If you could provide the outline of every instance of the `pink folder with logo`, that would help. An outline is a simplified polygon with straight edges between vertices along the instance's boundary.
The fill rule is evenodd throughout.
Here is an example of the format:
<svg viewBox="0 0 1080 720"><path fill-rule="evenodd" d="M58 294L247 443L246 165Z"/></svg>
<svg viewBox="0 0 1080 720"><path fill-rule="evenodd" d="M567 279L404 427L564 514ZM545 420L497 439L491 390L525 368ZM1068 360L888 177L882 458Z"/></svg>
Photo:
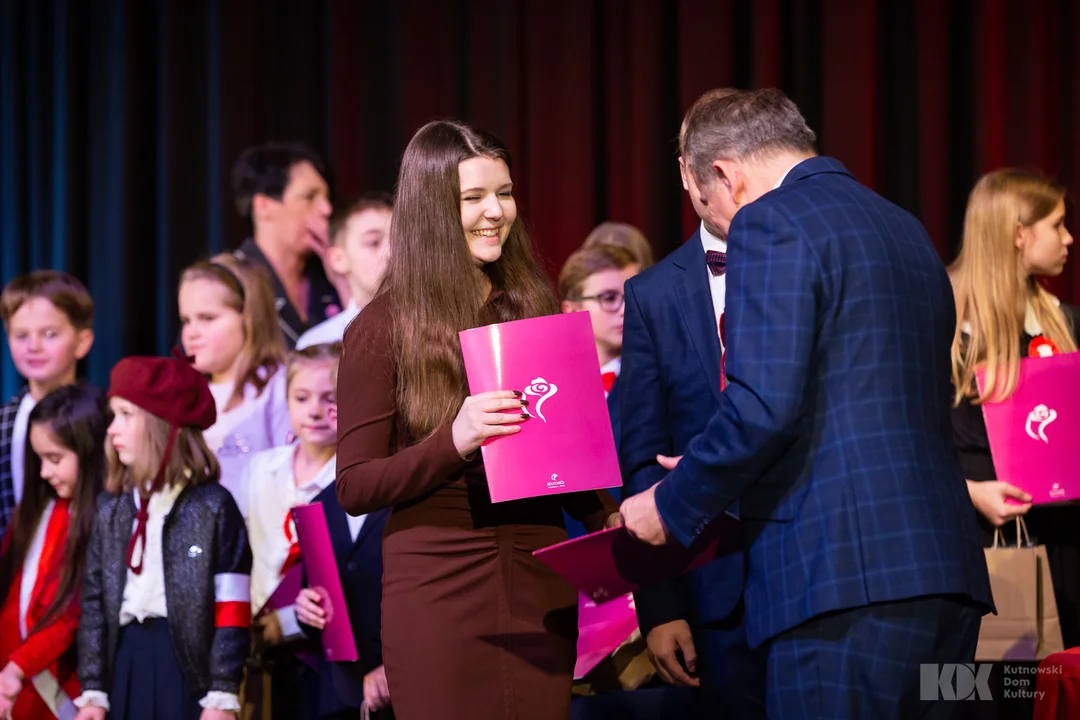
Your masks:
<svg viewBox="0 0 1080 720"><path fill-rule="evenodd" d="M324 655L328 661L357 661L358 656L335 557L323 507L320 502L293 508L292 512L309 586L320 595L322 608L326 613L326 623L321 636Z"/></svg>
<svg viewBox="0 0 1080 720"><path fill-rule="evenodd" d="M671 539L663 546L653 546L633 538L624 527L612 528L580 537L538 550L533 553L586 596L599 605L654 583L673 578L700 567L721 555L742 548L739 520L729 513L722 513L687 549Z"/></svg>
<svg viewBox="0 0 1080 720"><path fill-rule="evenodd" d="M589 313L579 312L502 323L464 331L459 334L471 394L497 390L522 391L532 418L522 422L521 433L490 439L481 448L492 502L621 486L621 478Z"/></svg>
<svg viewBox="0 0 1080 720"><path fill-rule="evenodd" d="M579 592L578 615L579 619L578 626L579 630L574 680L581 680L601 662L622 645L638 627L636 612L632 595L628 594L610 602L598 604Z"/></svg>
<svg viewBox="0 0 1080 720"><path fill-rule="evenodd" d="M1080 499L1080 352L1021 359L1017 388L1009 398L1001 402L985 403L982 407L995 470L999 480L1019 488L1031 495L1033 504L1060 502ZM983 375L979 372L976 379L983 388Z"/></svg>

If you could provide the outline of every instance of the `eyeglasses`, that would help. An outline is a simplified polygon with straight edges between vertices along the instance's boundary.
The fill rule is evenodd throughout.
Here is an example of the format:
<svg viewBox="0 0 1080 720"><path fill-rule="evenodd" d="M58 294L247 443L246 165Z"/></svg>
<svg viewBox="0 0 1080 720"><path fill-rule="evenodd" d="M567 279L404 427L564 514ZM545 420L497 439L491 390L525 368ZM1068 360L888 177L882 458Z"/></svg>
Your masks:
<svg viewBox="0 0 1080 720"><path fill-rule="evenodd" d="M590 300L595 300L598 304L601 310L611 313L617 312L623 308L624 304L624 293L612 290L603 292L596 295L579 297L574 300L578 302Z"/></svg>

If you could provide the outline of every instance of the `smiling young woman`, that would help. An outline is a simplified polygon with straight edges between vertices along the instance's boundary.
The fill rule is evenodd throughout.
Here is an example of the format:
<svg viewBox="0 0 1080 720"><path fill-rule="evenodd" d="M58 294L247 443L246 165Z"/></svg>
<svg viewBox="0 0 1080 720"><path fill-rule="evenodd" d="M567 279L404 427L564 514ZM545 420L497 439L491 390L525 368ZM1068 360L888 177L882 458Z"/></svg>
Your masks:
<svg viewBox="0 0 1080 720"><path fill-rule="evenodd" d="M434 122L417 132L404 153L390 235L390 263L382 292L347 329L338 385L339 415L338 496L344 509L354 515L394 506L384 537L383 653L392 704L398 720L455 717L516 720L568 718L575 655L577 592L534 558L531 551L566 539L562 508L596 531L617 508L607 493L541 498L492 504L477 449L486 438L516 433L529 417L519 393L499 391L469 397L458 336L462 329L559 312L555 297L533 254L513 200L510 155L496 138L460 123Z"/></svg>

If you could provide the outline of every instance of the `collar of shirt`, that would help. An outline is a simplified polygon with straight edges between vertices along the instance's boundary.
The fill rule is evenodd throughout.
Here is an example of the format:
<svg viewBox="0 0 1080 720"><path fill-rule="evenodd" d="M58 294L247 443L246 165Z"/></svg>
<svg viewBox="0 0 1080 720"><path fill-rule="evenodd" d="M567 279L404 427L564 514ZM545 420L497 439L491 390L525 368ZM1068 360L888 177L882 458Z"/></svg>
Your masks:
<svg viewBox="0 0 1080 720"><path fill-rule="evenodd" d="M790 173L792 169L793 169L805 161L801 160L794 164L786 170L774 186L773 189L779 188L783 183L786 178Z"/></svg>
<svg viewBox="0 0 1080 720"><path fill-rule="evenodd" d="M334 482L336 477L336 454L330 458L310 480L302 485L294 485L297 495L312 498L316 496ZM289 455L289 463L287 467L281 469L286 471L291 477L295 477L293 473L293 463L295 459L295 454L299 452L299 443L296 442L294 452ZM302 501L306 504L311 499Z"/></svg>
<svg viewBox="0 0 1080 720"><path fill-rule="evenodd" d="M727 247L726 241L719 238L710 233L702 222L699 229L700 238L705 251L712 250L726 253Z"/></svg>
<svg viewBox="0 0 1080 720"><path fill-rule="evenodd" d="M616 357L604 364L601 368L601 374L609 372L614 372L617 378L621 370L621 357Z"/></svg>

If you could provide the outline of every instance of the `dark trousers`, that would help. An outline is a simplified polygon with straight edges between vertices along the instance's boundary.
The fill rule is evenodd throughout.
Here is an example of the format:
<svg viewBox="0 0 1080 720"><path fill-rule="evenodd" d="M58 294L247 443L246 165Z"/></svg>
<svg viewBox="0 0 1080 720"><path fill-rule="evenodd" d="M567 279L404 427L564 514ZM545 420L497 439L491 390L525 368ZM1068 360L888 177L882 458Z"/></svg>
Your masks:
<svg viewBox="0 0 1080 720"><path fill-rule="evenodd" d="M786 720L905 720L949 718L963 703L952 701L927 701L921 699L921 664L973 663L983 610L964 597L933 596L892 603L876 604L820 616L768 642L768 677L767 706L769 719Z"/></svg>
<svg viewBox="0 0 1080 720"><path fill-rule="evenodd" d="M152 618L143 623L132 623L121 628L114 664L113 682L109 697L111 709L108 716L111 720L198 720L202 711L198 698L190 692L188 683L176 660L167 619Z"/></svg>
<svg viewBox="0 0 1080 720"><path fill-rule="evenodd" d="M767 653L764 648L752 649L747 645L741 600L738 607L726 620L714 623L692 626L692 634L697 654L697 671L701 686L698 693L699 718L716 718L718 709L723 708L723 718L734 720L763 720L766 716L766 673Z"/></svg>

